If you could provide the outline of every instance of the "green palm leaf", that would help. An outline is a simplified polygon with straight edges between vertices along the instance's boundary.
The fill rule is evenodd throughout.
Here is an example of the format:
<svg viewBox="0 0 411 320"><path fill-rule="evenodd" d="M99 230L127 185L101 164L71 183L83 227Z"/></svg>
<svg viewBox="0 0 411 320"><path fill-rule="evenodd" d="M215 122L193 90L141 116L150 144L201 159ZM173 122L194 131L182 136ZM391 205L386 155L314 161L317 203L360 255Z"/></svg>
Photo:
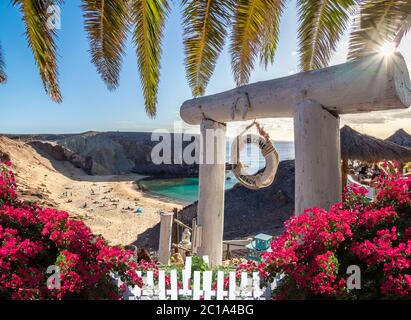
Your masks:
<svg viewBox="0 0 411 320"><path fill-rule="evenodd" d="M83 0L82 9L83 7L85 22L85 29L88 34L91 50L92 62L96 67L98 72L110 90L114 89L118 86L123 54L124 54L125 44L129 27L129 9L128 0Z"/></svg>
<svg viewBox="0 0 411 320"><path fill-rule="evenodd" d="M274 22L279 19L278 0L237 0L237 5L234 16L233 28L231 38L231 45L230 49L232 57L232 68L237 85L242 85L248 83L251 71L254 67L255 60L263 47L267 50L267 44L270 43L267 31L267 27L270 22ZM271 59L272 55L266 53L267 61ZM269 14L275 15L271 18Z"/></svg>
<svg viewBox="0 0 411 320"><path fill-rule="evenodd" d="M227 32L227 28L234 4L232 0L223 1L213 0L183 0L184 10L184 19L183 23L184 29L184 44L186 59L185 57L186 72L188 81L194 96L200 96L204 94L205 89L214 70L217 59L223 48Z"/></svg>
<svg viewBox="0 0 411 320"><path fill-rule="evenodd" d="M133 41L136 47L138 64L145 100L145 106L147 114L153 118L156 114L156 109L158 88L160 73L160 63L162 50L161 43L163 36L163 32L165 21L169 11L168 0L133 0L132 11L134 27L133 36Z"/></svg>
<svg viewBox="0 0 411 320"><path fill-rule="evenodd" d="M281 18L285 5L286 0L277 0L275 4L269 7L266 13L266 18L264 18L264 25L262 28L261 44L260 57L260 62L267 68L269 64L273 64L275 55L278 45L280 33L280 22Z"/></svg>
<svg viewBox="0 0 411 320"><path fill-rule="evenodd" d="M357 0L320 0L316 1L308 0L298 0L298 11L300 24L298 34L299 41L300 67L304 71L326 67L328 64L332 54L335 50L339 40L347 27L351 13Z"/></svg>
<svg viewBox="0 0 411 320"><path fill-rule="evenodd" d="M384 44L395 41L397 46L410 27L411 0L375 0L371 1L367 0L360 3L360 11L353 31L350 36L350 42L348 58L351 60L360 58L366 55L377 52Z"/></svg>
<svg viewBox="0 0 411 320"><path fill-rule="evenodd" d="M7 78L4 70L5 66L4 60L3 58L1 44L0 46L0 83L6 82L6 80Z"/></svg>
<svg viewBox="0 0 411 320"><path fill-rule="evenodd" d="M47 11L52 5L61 5L64 0L13 0L11 3L19 8L23 16L23 20L26 30L26 35L29 46L32 50L33 54L41 76L46 93L50 96L53 101L61 103L62 99L58 81L58 71L56 53L56 45L55 43L56 33L54 28L50 27L49 22L50 15Z"/></svg>

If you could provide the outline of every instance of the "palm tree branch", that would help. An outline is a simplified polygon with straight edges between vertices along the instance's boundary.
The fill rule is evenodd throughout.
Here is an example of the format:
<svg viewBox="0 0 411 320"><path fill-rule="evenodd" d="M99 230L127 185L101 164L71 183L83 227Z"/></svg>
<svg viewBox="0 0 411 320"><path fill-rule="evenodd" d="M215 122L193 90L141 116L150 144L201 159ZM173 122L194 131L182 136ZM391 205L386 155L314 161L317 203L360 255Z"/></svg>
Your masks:
<svg viewBox="0 0 411 320"><path fill-rule="evenodd" d="M238 0L234 16L233 29L231 37L231 44L230 49L232 57L232 68L237 85L242 85L248 83L251 72L254 67L254 63L256 56L260 53L264 43L267 23L266 19L268 12L277 14L280 12L275 9L278 5L278 0Z"/></svg>
<svg viewBox="0 0 411 320"><path fill-rule="evenodd" d="M298 33L300 58L300 66L302 70L308 70L322 68L328 65L330 58L336 47L348 24L351 12L356 0L322 0L320 1L298 0L298 11L300 24Z"/></svg>
<svg viewBox="0 0 411 320"><path fill-rule="evenodd" d="M2 48L0 43L0 83L2 83L6 82L7 79L6 74L4 70L5 68L5 64L2 52Z"/></svg>
<svg viewBox="0 0 411 320"><path fill-rule="evenodd" d="M405 37L411 28L411 11L410 13L407 17L403 22L398 31L395 37L394 42L397 48L399 46L403 38L404 37Z"/></svg>
<svg viewBox="0 0 411 320"><path fill-rule="evenodd" d="M281 17L285 7L285 0L277 0L275 5L271 6L267 12L264 20L263 33L261 37L261 41L260 62L266 69L269 64L274 62L275 55L278 45L280 33L280 23Z"/></svg>
<svg viewBox="0 0 411 320"><path fill-rule="evenodd" d="M360 58L366 55L377 52L385 43L393 42L398 46L404 36L411 27L410 17L411 11L411 0L376 0L372 1L369 0L361 2L359 14L357 18L357 22L350 36L350 40L349 53L348 57L350 60Z"/></svg>
<svg viewBox="0 0 411 320"><path fill-rule="evenodd" d="M26 30L26 35L29 46L32 50L34 58L38 67L46 93L50 96L53 101L60 103L62 99L58 81L58 70L56 52L56 42L55 44L56 33L54 28L50 27L49 22L50 17L47 11L51 6L61 5L64 0L13 0L12 4L20 9L23 16L23 20Z"/></svg>
<svg viewBox="0 0 411 320"><path fill-rule="evenodd" d="M83 0L82 8L84 13L85 27L89 39L92 62L96 67L98 72L107 86L111 90L118 87L121 68L130 21L129 14L129 0Z"/></svg>
<svg viewBox="0 0 411 320"><path fill-rule="evenodd" d="M136 48L138 65L139 71L145 99L145 106L147 114L153 118L156 114L156 109L158 88L160 73L162 48L161 43L163 36L163 32L165 21L169 11L169 5L167 0L133 0L132 11L132 19L134 24L133 39Z"/></svg>
<svg viewBox="0 0 411 320"><path fill-rule="evenodd" d="M233 2L230 0L222 2L214 0L183 0L184 10L184 19L183 23L184 29L184 40L186 72L190 87L194 96L203 95L210 78L214 70L217 59L223 48L225 40L227 34L226 27L228 25L230 14L233 8Z"/></svg>

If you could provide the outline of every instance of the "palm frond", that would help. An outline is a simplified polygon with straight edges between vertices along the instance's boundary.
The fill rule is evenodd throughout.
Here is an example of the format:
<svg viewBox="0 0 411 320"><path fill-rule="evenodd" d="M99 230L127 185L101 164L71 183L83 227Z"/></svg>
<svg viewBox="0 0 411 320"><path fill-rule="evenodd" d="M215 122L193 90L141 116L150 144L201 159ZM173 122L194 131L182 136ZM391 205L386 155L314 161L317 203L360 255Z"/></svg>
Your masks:
<svg viewBox="0 0 411 320"><path fill-rule="evenodd" d="M353 11L356 0L321 0L317 1L307 0L298 0L298 12L300 24L298 34L299 42L300 68L305 71L309 70L322 68L327 66L330 60L332 54L335 50L338 42L346 29L349 22L351 12Z"/></svg>
<svg viewBox="0 0 411 320"><path fill-rule="evenodd" d="M281 18L285 5L286 0L277 0L275 4L270 7L266 13L266 17L264 19L264 25L262 28L261 44L260 57L260 63L267 69L268 65L273 63L275 55L278 45L280 33L280 22Z"/></svg>
<svg viewBox="0 0 411 320"><path fill-rule="evenodd" d="M348 59L353 60L379 51L380 47L387 43L396 41L397 45L410 27L409 15L411 14L411 0L366 0L360 3L359 15L356 19L355 26L350 36L350 42Z"/></svg>
<svg viewBox="0 0 411 320"><path fill-rule="evenodd" d="M160 64L162 49L161 44L163 36L163 32L165 21L169 11L169 5L167 0L133 0L132 13L134 26L133 37L133 41L136 47L138 64L145 100L145 106L147 114L151 117L156 116L156 109L158 88L160 73Z"/></svg>
<svg viewBox="0 0 411 320"><path fill-rule="evenodd" d="M231 0L224 1L214 0L183 0L184 9L183 13L184 17L183 23L184 31L184 41L186 74L193 96L200 96L204 94L207 85L212 75L219 55L223 49L230 17L233 9L234 2Z"/></svg>
<svg viewBox="0 0 411 320"><path fill-rule="evenodd" d="M411 9L410 12L406 18L404 20L402 24L398 30L394 40L395 45L397 48L400 44L403 38L407 35L411 28Z"/></svg>
<svg viewBox="0 0 411 320"><path fill-rule="evenodd" d="M50 96L53 101L60 103L62 99L58 81L58 70L56 52L56 32L54 28L50 27L49 20L50 16L47 10L52 6L61 5L64 0L12 0L12 4L20 9L23 16L23 21L25 25L28 44L32 50L34 58L40 73L46 93Z"/></svg>
<svg viewBox="0 0 411 320"><path fill-rule="evenodd" d="M0 46L0 83L6 82L7 78L4 69L5 69L5 65L2 52L1 43Z"/></svg>
<svg viewBox="0 0 411 320"><path fill-rule="evenodd" d="M237 6L235 10L230 50L232 57L232 68L237 85L242 85L248 83L250 74L254 67L255 60L262 48L267 30L265 29L270 21L267 21L267 14L277 12L278 0L237 0Z"/></svg>
<svg viewBox="0 0 411 320"><path fill-rule="evenodd" d="M83 0L82 9L83 7L85 22L85 29L88 34L92 62L96 67L98 72L107 86L111 90L118 87L123 55L124 55L125 43L127 37L127 33L129 29L129 0Z"/></svg>

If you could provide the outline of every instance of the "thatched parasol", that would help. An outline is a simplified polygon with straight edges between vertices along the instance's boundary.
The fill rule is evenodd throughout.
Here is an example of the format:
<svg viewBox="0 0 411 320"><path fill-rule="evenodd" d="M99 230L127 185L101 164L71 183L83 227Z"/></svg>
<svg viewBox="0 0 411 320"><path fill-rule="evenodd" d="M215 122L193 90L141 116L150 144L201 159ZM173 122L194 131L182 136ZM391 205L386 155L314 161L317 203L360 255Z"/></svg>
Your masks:
<svg viewBox="0 0 411 320"><path fill-rule="evenodd" d="M386 141L387 141L406 147L411 148L411 135L406 132L405 130L401 129L400 129L393 134L393 135L386 139Z"/></svg>
<svg viewBox="0 0 411 320"><path fill-rule="evenodd" d="M341 156L343 161L342 170L344 186L345 184L348 172L348 160L356 160L368 163L374 163L384 161L397 161L401 163L411 161L411 149L401 146L397 144L360 133L356 131L348 126L344 126L340 131L341 145Z"/></svg>
<svg viewBox="0 0 411 320"><path fill-rule="evenodd" d="M358 160L363 162L372 163L384 161L393 161L404 162L411 161L411 149L399 145L392 142L376 138L368 135L362 134L356 131L348 126L344 126L341 130L341 155L342 159Z"/></svg>

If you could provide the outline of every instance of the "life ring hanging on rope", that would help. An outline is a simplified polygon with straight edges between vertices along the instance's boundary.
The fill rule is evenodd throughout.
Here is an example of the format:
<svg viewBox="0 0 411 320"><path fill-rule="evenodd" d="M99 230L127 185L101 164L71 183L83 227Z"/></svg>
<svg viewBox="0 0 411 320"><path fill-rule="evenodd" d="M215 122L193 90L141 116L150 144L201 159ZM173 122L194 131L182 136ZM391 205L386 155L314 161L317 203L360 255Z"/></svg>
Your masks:
<svg viewBox="0 0 411 320"><path fill-rule="evenodd" d="M274 180L279 163L279 157L278 153L273 145L269 136L258 123L255 121L250 125L241 133L234 140L231 147L232 170L235 176L241 184L250 189L254 190L270 186ZM253 144L257 145L265 158L266 164L264 171L254 175L249 175L243 174L244 166L240 160L240 154L246 145L247 144ZM244 133L255 125L260 135L250 134L244 135Z"/></svg>

